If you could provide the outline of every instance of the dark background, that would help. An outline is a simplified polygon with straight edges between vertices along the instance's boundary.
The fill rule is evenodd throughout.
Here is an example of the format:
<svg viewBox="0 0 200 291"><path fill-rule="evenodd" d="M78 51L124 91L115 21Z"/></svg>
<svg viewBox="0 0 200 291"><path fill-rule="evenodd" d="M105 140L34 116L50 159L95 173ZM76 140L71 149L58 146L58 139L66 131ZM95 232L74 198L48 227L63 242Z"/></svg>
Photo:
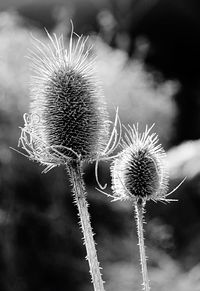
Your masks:
<svg viewBox="0 0 200 291"><path fill-rule="evenodd" d="M32 46L31 33L46 42L45 27L51 32L62 33L68 38L71 28L70 19L72 19L76 33L90 35L97 55L97 66L112 120L114 119L114 107L119 106L121 121L126 124L139 122L141 130L155 122L154 128L168 154L170 177L170 190L174 187L187 175L187 180L172 196L180 201L167 204L149 202L147 206L145 232L149 268L152 290L199 291L200 285L200 132L200 5L198 0L151 0L69 1L21 1L0 1L0 187L0 291L61 291L65 290L84 291L92 290L80 230L78 226L77 212L73 200L66 170L62 167L54 169L46 174L41 174L43 168L8 148L16 147L20 133L19 126L23 126L23 113L28 111L29 103L29 60L25 57ZM120 291L139 290L141 282L138 250L133 208L130 204L120 202L110 203L109 199L95 190L94 165L86 166L84 178L86 182L92 222L96 235L98 255L103 269L106 290ZM109 163L100 163L100 181L110 183Z"/></svg>

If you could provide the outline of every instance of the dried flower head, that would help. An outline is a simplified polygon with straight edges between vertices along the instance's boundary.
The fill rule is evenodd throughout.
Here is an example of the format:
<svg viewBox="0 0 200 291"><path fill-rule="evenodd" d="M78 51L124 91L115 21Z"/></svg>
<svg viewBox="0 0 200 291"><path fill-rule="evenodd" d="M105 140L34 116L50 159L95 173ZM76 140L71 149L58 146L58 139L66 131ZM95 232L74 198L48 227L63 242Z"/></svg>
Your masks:
<svg viewBox="0 0 200 291"><path fill-rule="evenodd" d="M108 145L115 143L117 134L115 129L111 136L109 141L109 126L108 115L102 91L95 76L94 67L94 57L90 55L91 47L86 47L87 39L77 35L72 30L68 48L65 48L63 36L57 37L54 33L53 37L47 32L49 40L48 44L44 43L39 40L34 38L35 51L32 52L30 57L35 74L32 78L31 85L31 99L30 114L25 114L24 117L25 124L19 140L19 145L27 152L30 159L35 160L46 166L46 171L57 165L66 164L70 159L93 160L110 152ZM76 35L76 41L71 37Z"/></svg>
<svg viewBox="0 0 200 291"><path fill-rule="evenodd" d="M122 147L122 151L114 161L111 166L112 188L116 199L125 200L129 199L136 200L141 199L145 201L150 199L155 200L166 200L168 185L168 176L166 168L166 153L158 142L158 136L154 133L150 134L151 128L146 127L145 131L142 133L138 133L138 125L131 127L130 125L127 129L124 125L125 132L125 136L121 143Z"/></svg>

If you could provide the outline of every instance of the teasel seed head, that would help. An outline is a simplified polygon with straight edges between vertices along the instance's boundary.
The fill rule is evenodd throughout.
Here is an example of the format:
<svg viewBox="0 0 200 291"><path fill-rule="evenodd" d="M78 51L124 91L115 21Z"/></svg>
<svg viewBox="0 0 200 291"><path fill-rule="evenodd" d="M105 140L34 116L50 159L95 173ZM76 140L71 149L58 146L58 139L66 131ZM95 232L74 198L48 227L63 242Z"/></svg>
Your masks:
<svg viewBox="0 0 200 291"><path fill-rule="evenodd" d="M34 38L34 42L35 50L31 52L30 58L35 75L31 78L31 97L30 114L24 114L25 125L22 129L21 136L19 140L20 146L27 152L30 159L35 160L45 165L47 170L57 165L66 164L70 159L93 160L100 156L104 151L107 145L109 137L109 124L107 111L102 90L95 75L94 66L94 56L91 56L91 47L86 47L87 38L77 35L72 31L68 47L65 48L63 36L57 37L54 33L53 37L47 32L49 40L48 44L44 43L39 40ZM76 42L71 38L76 35Z"/></svg>
<svg viewBox="0 0 200 291"><path fill-rule="evenodd" d="M151 200L166 200L168 185L168 174L166 168L166 156L165 152L160 144L158 144L158 136L154 133L150 134L151 128L146 127L145 131L142 133L138 133L138 125L133 127L129 126L127 129L124 125L125 135L121 143L122 147L122 150L112 163L111 167L112 187L114 198L114 200L133 200L138 201L139 198L142 201Z"/></svg>

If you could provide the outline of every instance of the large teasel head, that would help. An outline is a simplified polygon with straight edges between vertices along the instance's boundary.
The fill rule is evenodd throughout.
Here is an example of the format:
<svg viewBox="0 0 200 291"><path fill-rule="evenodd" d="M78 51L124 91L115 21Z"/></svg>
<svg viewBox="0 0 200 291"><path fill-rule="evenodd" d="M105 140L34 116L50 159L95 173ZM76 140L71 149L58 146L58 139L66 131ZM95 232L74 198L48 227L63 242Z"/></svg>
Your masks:
<svg viewBox="0 0 200 291"><path fill-rule="evenodd" d="M44 43L39 40L34 38L34 48L29 57L34 73L31 79L31 97L30 114L24 114L25 125L19 140L20 146L27 152L30 159L35 160L47 166L47 170L57 165L66 164L70 159L93 160L100 156L104 152L108 142L109 124L107 111L102 90L95 75L94 57L91 52L91 46L87 47L87 39L72 32L68 46L65 47L63 36L57 37L54 33L53 37L47 32L49 43Z"/></svg>
<svg viewBox="0 0 200 291"><path fill-rule="evenodd" d="M166 168L166 156L165 152L160 144L158 144L158 136L154 133L150 133L152 128L147 127L143 133L139 133L138 126L132 126L124 127L125 132L124 137L121 143L122 150L119 154L113 161L111 166L112 186L114 200L129 200L138 201L138 200L146 202L146 200L166 200L168 185L168 174Z"/></svg>

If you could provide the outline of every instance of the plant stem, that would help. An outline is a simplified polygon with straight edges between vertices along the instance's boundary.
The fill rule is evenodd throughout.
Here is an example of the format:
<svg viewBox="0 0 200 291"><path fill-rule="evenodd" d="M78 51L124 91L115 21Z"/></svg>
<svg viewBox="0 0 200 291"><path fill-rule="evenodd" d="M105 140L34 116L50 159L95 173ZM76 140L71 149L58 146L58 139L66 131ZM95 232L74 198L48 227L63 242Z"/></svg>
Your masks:
<svg viewBox="0 0 200 291"><path fill-rule="evenodd" d="M88 260L93 286L95 291L104 291L103 281L101 276L99 263L97 258L97 254L94 240L93 236L94 236L91 225L90 220L90 216L88 210L88 203L86 199L86 195L85 186L82 175L80 161L76 162L73 162L67 165L68 166L68 170L73 188L74 198L79 211L80 223L82 231L87 254L86 259Z"/></svg>
<svg viewBox="0 0 200 291"><path fill-rule="evenodd" d="M141 199L139 199L134 203L135 209L135 215L137 227L138 242L140 255L140 259L142 275L143 283L143 290L145 291L149 291L150 289L148 274L147 264L147 260L145 252L144 236L143 223L143 218L145 202Z"/></svg>

